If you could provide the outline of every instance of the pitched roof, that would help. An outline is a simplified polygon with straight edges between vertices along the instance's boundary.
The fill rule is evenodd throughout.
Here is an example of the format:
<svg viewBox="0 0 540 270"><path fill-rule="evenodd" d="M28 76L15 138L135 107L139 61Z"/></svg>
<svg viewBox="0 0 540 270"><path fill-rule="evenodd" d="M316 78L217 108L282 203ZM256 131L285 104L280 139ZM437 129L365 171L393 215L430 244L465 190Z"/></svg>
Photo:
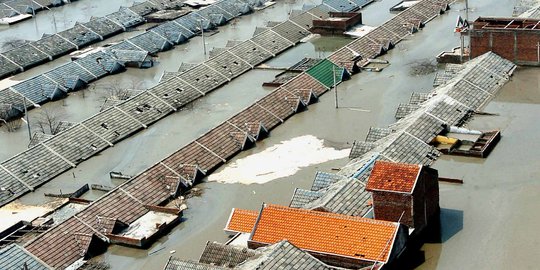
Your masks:
<svg viewBox="0 0 540 270"><path fill-rule="evenodd" d="M369 178L366 189L371 191L376 190L392 191L399 192L412 193L419 174L422 168L422 165L416 164L397 163L384 161L376 161L376 162Z"/></svg>
<svg viewBox="0 0 540 270"><path fill-rule="evenodd" d="M315 210L322 209L329 212L353 216L364 216L371 208L368 202L371 198L371 193L365 190L365 184L356 179L346 179L335 183L324 189L317 191L322 195L298 208L313 209Z"/></svg>
<svg viewBox="0 0 540 270"><path fill-rule="evenodd" d="M225 231L245 233L250 233L252 230L258 216L258 211L239 209L233 208L230 215L229 219L225 228Z"/></svg>
<svg viewBox="0 0 540 270"><path fill-rule="evenodd" d="M225 270L230 268L221 267L207 264L178 259L173 257L172 257L171 257L167 263L164 269L165 270Z"/></svg>
<svg viewBox="0 0 540 270"><path fill-rule="evenodd" d="M45 270L52 269L43 262L31 254L25 249L15 244L12 244L0 249L0 269L24 269L24 266L28 267L28 269L37 270Z"/></svg>
<svg viewBox="0 0 540 270"><path fill-rule="evenodd" d="M319 260L308 253L300 249L289 242L284 240L273 245L265 247L259 248L256 250L260 255L247 261L235 268L244 270L251 269L263 270L284 269L301 269L320 270L343 269L341 268L329 266Z"/></svg>
<svg viewBox="0 0 540 270"><path fill-rule="evenodd" d="M299 248L308 251L332 254L363 260L368 260L386 262L396 234L399 227L397 223L316 211L292 208L274 205L264 205L249 241L267 244L271 244L286 239Z"/></svg>
<svg viewBox="0 0 540 270"><path fill-rule="evenodd" d="M199 260L200 263L210 264L215 266L228 267L234 267L239 264L251 258L260 254L260 253L254 250L249 249L246 247L241 247L214 242L207 242L204 250Z"/></svg>

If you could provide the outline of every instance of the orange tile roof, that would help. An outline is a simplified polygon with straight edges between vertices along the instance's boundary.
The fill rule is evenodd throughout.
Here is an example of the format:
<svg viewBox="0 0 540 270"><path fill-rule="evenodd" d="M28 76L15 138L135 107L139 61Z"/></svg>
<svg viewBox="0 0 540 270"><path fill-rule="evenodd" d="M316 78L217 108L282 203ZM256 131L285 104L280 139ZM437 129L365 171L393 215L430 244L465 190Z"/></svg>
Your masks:
<svg viewBox="0 0 540 270"><path fill-rule="evenodd" d="M261 213L254 232L250 240L267 244L273 244L285 239L300 248L309 251L333 254L364 260L387 262L390 250L399 227L397 223L331 213L273 205L265 205Z"/></svg>
<svg viewBox="0 0 540 270"><path fill-rule="evenodd" d="M237 209L233 208L227 224L225 228L226 231L246 233L251 233L256 221L259 214L257 211L249 210Z"/></svg>
<svg viewBox="0 0 540 270"><path fill-rule="evenodd" d="M414 187L419 174L422 168L422 165L416 164L397 163L384 161L377 161L374 166L367 183L366 190L370 191L375 190L393 191L398 192L412 193Z"/></svg>

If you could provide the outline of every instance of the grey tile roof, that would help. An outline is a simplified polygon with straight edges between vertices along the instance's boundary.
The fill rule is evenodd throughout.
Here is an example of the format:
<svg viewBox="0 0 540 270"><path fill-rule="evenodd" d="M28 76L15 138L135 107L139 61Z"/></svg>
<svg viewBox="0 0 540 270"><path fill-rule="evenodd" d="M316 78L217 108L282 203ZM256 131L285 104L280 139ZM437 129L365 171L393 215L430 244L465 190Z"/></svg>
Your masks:
<svg viewBox="0 0 540 270"><path fill-rule="evenodd" d="M296 16L290 18L290 20L303 27L307 29L310 29L313 25L313 20L315 19L319 19L317 16L310 13L308 13L300 11L301 13Z"/></svg>
<svg viewBox="0 0 540 270"><path fill-rule="evenodd" d="M240 57L252 65L258 64L272 57L274 53L269 52L263 47L255 43L250 40L247 40L231 48L229 51L235 55Z"/></svg>
<svg viewBox="0 0 540 270"><path fill-rule="evenodd" d="M134 96L129 99L129 102L124 102L118 105L117 107L141 123L148 125L154 122L172 112L173 110L168 103L151 94L145 91L141 93Z"/></svg>
<svg viewBox="0 0 540 270"><path fill-rule="evenodd" d="M329 186L341 180L348 179L342 175L331 173L318 171L315 176L313 182L311 189L311 190L316 191L320 190Z"/></svg>
<svg viewBox="0 0 540 270"><path fill-rule="evenodd" d="M327 265L308 253L299 249L287 241L284 240L275 244L257 249L257 251L262 253L261 255L238 266L234 269L249 270L247 269L256 270L273 270L277 269L290 270L302 269L319 270L344 269Z"/></svg>
<svg viewBox="0 0 540 270"><path fill-rule="evenodd" d="M317 191L322 194L322 196L303 205L302 208L311 209L320 209L334 213L355 216L364 216L369 211L371 207L368 202L371 198L371 193L365 190L365 184L357 179L346 179L335 183L322 190Z"/></svg>
<svg viewBox="0 0 540 270"><path fill-rule="evenodd" d="M93 74L86 70L75 62L71 62L64 65L58 67L44 74L56 83L60 84L66 88L70 90L77 90L77 83L79 83L78 80L82 80L83 83L86 84L96 79L96 78Z"/></svg>
<svg viewBox="0 0 540 270"><path fill-rule="evenodd" d="M200 9L196 11L196 13L209 20L215 25L221 25L230 20L234 17L233 16L232 14L222 9L215 5L211 5ZM216 14L223 15L223 20L217 19L220 17L211 16Z"/></svg>
<svg viewBox="0 0 540 270"><path fill-rule="evenodd" d="M30 191L31 191L27 184L21 182L16 178L1 167L0 168L0 205L3 205L12 200ZM1 261L2 256L0 256Z"/></svg>
<svg viewBox="0 0 540 270"><path fill-rule="evenodd" d="M47 134L40 132L35 132L32 137L28 146L30 148L44 141L53 137L53 135Z"/></svg>
<svg viewBox="0 0 540 270"><path fill-rule="evenodd" d="M33 45L27 44L9 51L3 53L4 56L8 58L12 61L16 63L16 64L25 68L33 66L48 60L49 56L37 49Z"/></svg>
<svg viewBox="0 0 540 270"><path fill-rule="evenodd" d="M227 77L216 71L209 69L206 65L200 64L186 72L179 75L176 77L184 81L189 85L194 87L198 90L207 93L222 85L228 81Z"/></svg>
<svg viewBox="0 0 540 270"><path fill-rule="evenodd" d="M413 92L409 100L409 104L416 105L422 103L428 99L430 94L431 93L423 93Z"/></svg>
<svg viewBox="0 0 540 270"><path fill-rule="evenodd" d="M251 40L258 45L268 51L274 54L277 54L289 47L293 46L292 42L280 36L276 35L276 33L271 30L267 30L253 37Z"/></svg>
<svg viewBox="0 0 540 270"><path fill-rule="evenodd" d="M403 118L420 108L420 106L416 104L408 104L400 103L396 111L395 116L396 120L402 119Z"/></svg>
<svg viewBox="0 0 540 270"><path fill-rule="evenodd" d="M103 51L98 51L100 52L93 53L85 57L76 60L75 62L86 70L90 72L97 77L100 78L110 73L114 73L118 71L117 70L119 63L112 55Z"/></svg>
<svg viewBox="0 0 540 270"><path fill-rule="evenodd" d="M55 130L55 134L57 134L72 127L73 126L79 124L77 123L65 121L60 121L57 126Z"/></svg>
<svg viewBox="0 0 540 270"><path fill-rule="evenodd" d="M370 128L366 137L366 142L375 142L387 136L392 133L392 129L387 128L371 127Z"/></svg>
<svg viewBox="0 0 540 270"><path fill-rule="evenodd" d="M125 8L120 8L120 10L118 11L105 16L108 19L127 28L130 28L140 24L144 22L144 18L140 15L132 11L128 8L123 7Z"/></svg>
<svg viewBox="0 0 540 270"><path fill-rule="evenodd" d="M318 191L308 190L297 188L296 188L293 194L289 207L296 208L301 208L305 205L319 198L323 195L323 193Z"/></svg>
<svg viewBox="0 0 540 270"><path fill-rule="evenodd" d="M359 6L361 8L362 8L368 5L373 2L375 1L373 0L349 0Z"/></svg>
<svg viewBox="0 0 540 270"><path fill-rule="evenodd" d="M101 40L100 36L92 32L88 31L88 29L79 23L77 23L71 28L58 33L62 37L68 40L72 43L77 45L79 48Z"/></svg>
<svg viewBox="0 0 540 270"><path fill-rule="evenodd" d="M452 99L444 99L435 106L427 111L432 115L446 122L450 126L460 126L464 122L471 112L467 107L459 103Z"/></svg>
<svg viewBox="0 0 540 270"><path fill-rule="evenodd" d="M1 163L0 164L1 165L19 179L23 181L27 184L33 187L37 187L55 176L68 169L72 166L41 144L39 144L17 155Z"/></svg>
<svg viewBox="0 0 540 270"><path fill-rule="evenodd" d="M32 255L22 247L15 244L12 244L0 249L0 269L11 270L22 269L26 266L30 270L48 270L53 269L48 266Z"/></svg>
<svg viewBox="0 0 540 270"><path fill-rule="evenodd" d="M252 68L249 64L245 62L242 58L238 57L226 50L220 54L212 58L205 62L205 66L206 65L214 70L231 79L238 76Z"/></svg>
<svg viewBox="0 0 540 270"><path fill-rule="evenodd" d="M445 123L429 114L424 113L418 117L409 126L405 131L419 139L427 143L431 142L433 138L434 138L447 128Z"/></svg>
<svg viewBox="0 0 540 270"><path fill-rule="evenodd" d="M292 42L296 43L298 42L303 38L309 35L310 34L306 29L302 28L289 20L279 24L272 28L272 31L276 32L276 33Z"/></svg>
<svg viewBox="0 0 540 270"><path fill-rule="evenodd" d="M331 8L332 11L343 12L349 12L354 11L359 9L359 6L352 2L345 0L323 0L322 4L326 5Z"/></svg>
<svg viewBox="0 0 540 270"><path fill-rule="evenodd" d="M21 71L21 67L16 64L0 53L0 78L4 78Z"/></svg>
<svg viewBox="0 0 540 270"><path fill-rule="evenodd" d="M351 149L349 156L350 160L361 156L370 151L377 146L377 144L373 142L357 141L355 141Z"/></svg>
<svg viewBox="0 0 540 270"><path fill-rule="evenodd" d="M222 270L229 269L229 268L214 266L197 262L187 261L171 257L167 263L164 269L165 270Z"/></svg>
<svg viewBox="0 0 540 270"><path fill-rule="evenodd" d="M398 138L391 143L381 154L395 162L415 164L431 165L440 154L435 148L425 143L409 134L405 133L401 133Z"/></svg>
<svg viewBox="0 0 540 270"><path fill-rule="evenodd" d="M45 53L50 56L54 58L68 53L75 50L76 48L75 44L70 43L58 35L54 34L43 38L39 40L31 43L32 45Z"/></svg>
<svg viewBox="0 0 540 270"><path fill-rule="evenodd" d="M56 136L43 142L43 144L64 158L75 164L79 163L94 155L98 152L108 147L107 142L88 131L89 130L81 125L76 125L62 132L62 136Z"/></svg>
<svg viewBox="0 0 540 270"><path fill-rule="evenodd" d="M168 41L175 44L179 44L194 36L193 32L181 27L177 23L173 22L167 22L149 30L156 33L163 37L167 38Z"/></svg>
<svg viewBox="0 0 540 270"><path fill-rule="evenodd" d="M11 86L12 89L22 94L33 102L36 103L42 103L48 100L55 99L62 95L62 92L67 92L67 89L53 81L43 75L40 75L24 81L15 85Z"/></svg>
<svg viewBox="0 0 540 270"><path fill-rule="evenodd" d="M434 80L433 85L434 87L445 84L446 83L457 75L463 68L464 67L460 64L452 64L448 63L450 64L446 64L445 69L442 71L437 72Z"/></svg>
<svg viewBox="0 0 540 270"><path fill-rule="evenodd" d="M123 30L122 26L117 23L110 20L104 17L94 17L88 22L81 24L83 25L99 35L104 38L111 36L123 31Z"/></svg>
<svg viewBox="0 0 540 270"><path fill-rule="evenodd" d="M152 31L147 32L143 33L129 39L129 41L138 47L143 49L149 52L149 53L154 54L158 52L165 51L172 48L173 44L158 34Z"/></svg>
<svg viewBox="0 0 540 270"><path fill-rule="evenodd" d="M227 245L221 243L215 242L207 242L205 248L200 257L199 262L201 263L225 267L232 268L245 261L259 254L256 250L251 250L246 247L242 247Z"/></svg>

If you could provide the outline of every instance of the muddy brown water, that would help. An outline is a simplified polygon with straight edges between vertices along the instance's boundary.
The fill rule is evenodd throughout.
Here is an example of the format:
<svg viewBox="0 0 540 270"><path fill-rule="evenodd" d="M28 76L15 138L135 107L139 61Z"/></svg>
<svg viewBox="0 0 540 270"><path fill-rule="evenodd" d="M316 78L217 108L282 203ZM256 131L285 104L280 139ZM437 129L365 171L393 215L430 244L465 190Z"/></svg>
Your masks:
<svg viewBox="0 0 540 270"><path fill-rule="evenodd" d="M539 241L535 229L540 217L535 208L540 187L536 180L540 166L536 153L540 147L536 138L540 132L535 124L539 109L540 94L539 68L518 69L512 80L484 110L501 115L476 117L468 126L477 129L502 129L503 139L487 159L443 157L433 165L443 177L464 178L464 185L441 184L443 243L424 245L426 261L419 269L468 269L534 269L540 260L534 253ZM415 61L428 58L459 44L459 37L452 33L456 16L462 13L463 3L457 3L450 12L435 19L423 30L404 41L382 58L390 61L391 65L380 73L364 72L338 86L339 109L335 110L333 91L326 94L306 111L296 115L271 132L270 137L258 143L255 148L242 152L228 164L254 153L259 153L283 141L306 135L312 135L325 141L325 145L340 149L348 148L354 140L363 140L370 126L385 126L395 121L394 114L398 104L407 101L412 92L425 92L431 90L434 74L410 77L409 68ZM22 203L38 204L44 201L42 192L56 192L60 189L75 189L85 183L116 185L121 183L108 179L108 171L117 170L129 174L136 174L174 151L269 92L271 88L262 88L260 83L271 79L278 71L255 70L248 73L195 103L186 110L169 116L145 130L105 151L45 185L36 192L21 198ZM262 184L228 184L209 182L198 185L205 191L202 196L188 200L189 209L184 212L184 221L146 250L139 250L114 245L96 259L108 261L112 269L162 269L172 250L175 257L197 260L207 240L223 242L228 239L222 230L232 207L258 210L263 202L288 205L295 187L309 188L316 170L328 171L345 165L348 159L343 158L305 167L293 175ZM156 84L163 70L174 71L182 61L197 62L203 60L198 37L169 52L160 54L158 66L148 70L129 70L125 73L102 79L97 85L118 81L129 83L134 78L142 79L147 86ZM223 46L228 39L244 39L249 37L256 25L261 25L266 20L283 20L287 10L302 3L285 4L263 11L265 15L248 16L240 19L235 27L223 27L220 34L207 38L207 43ZM72 121L79 121L96 112L102 101L98 90L85 92L85 99L79 91L65 100L45 105L64 108ZM268 62L274 66L290 65L306 56L325 56L336 41L331 39L321 40L299 45ZM512 11L513 0L493 1L471 1L471 18L481 15L509 16ZM392 16L387 9L397 1L376 2L363 12L364 24L378 25ZM23 141L23 128L19 133L1 134L2 145L11 145L0 153L7 157L25 148L8 142ZM97 198L102 192L87 193L86 198Z"/></svg>

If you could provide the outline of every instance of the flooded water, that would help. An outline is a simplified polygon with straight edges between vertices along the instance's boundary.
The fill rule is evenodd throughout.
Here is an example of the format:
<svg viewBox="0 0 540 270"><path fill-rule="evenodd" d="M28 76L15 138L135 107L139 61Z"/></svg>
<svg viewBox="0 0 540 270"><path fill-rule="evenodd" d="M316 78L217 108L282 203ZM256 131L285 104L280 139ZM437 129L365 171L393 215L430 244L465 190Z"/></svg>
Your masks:
<svg viewBox="0 0 540 270"><path fill-rule="evenodd" d="M297 138L308 138L315 156L323 150L336 154L329 158L294 166L301 169L248 185L239 183L238 178L226 183L206 182L197 186L203 189L202 196L189 199L183 222L146 251L113 245L98 260L106 260L113 269L162 269L172 250L176 257L197 260L207 241L227 241L223 229L232 207L258 210L263 202L288 205L295 187L309 188L316 171L331 171L347 163L346 151L354 140L363 140L370 126L385 126L395 121L394 114L399 103L406 102L412 92L426 92L432 89L434 73L410 77L409 70L414 63L434 56L459 44L459 37L452 32L458 14L462 14L463 2L458 2L448 13L433 20L422 30L409 38L381 58L390 61L390 66L380 73L363 72L338 86L339 109L335 109L333 91L321 97L319 102L310 106L307 111L297 114L272 131L270 137L257 143L256 147L243 152L216 171L212 177L227 175L232 170L248 166L253 157L272 157L269 152L291 149L287 144ZM441 217L443 225L443 243L424 245L426 261L418 269L464 269L535 269L540 259L534 255L538 242L535 231L540 218L536 208L540 187L535 178L539 173L540 165L536 156L540 147L537 139L539 128L534 123L539 112L540 90L540 69L519 69L512 80L485 110L501 114L495 117L476 117L468 126L474 130L502 129L503 138L488 159L442 157L435 165L441 176L464 179L464 185L441 184ZM261 87L262 82L271 80L279 71L254 70L233 81L221 89L197 101L186 110L171 115L145 130L92 158L21 199L21 203L38 204L46 201L42 193L75 190L87 182L115 186L122 182L109 180L108 171L120 171L126 174L136 174L179 148L268 93L271 89ZM63 101L49 103L44 106L63 109L69 121L79 121L98 111L103 99L102 91L108 83L120 82L127 85L136 80L148 87L156 83L164 71L175 71L182 62L199 62L203 60L200 39L196 37L186 44L159 55L157 67L146 70L132 70L100 80L94 88L73 94ZM303 3L279 3L259 14L243 17L233 26L221 28L219 34L207 38L208 47L224 46L228 39L248 39L255 28L270 20L284 20L288 10ZM332 39L325 38L298 45L268 63L275 66L290 65L303 58L324 56L334 49ZM509 16L512 12L513 0L493 1L470 1L472 19L480 15ZM363 13L364 24L378 25L391 17L388 8L398 2L385 0L370 5ZM24 149L26 129L22 128L17 133L0 133L0 144L5 145L0 154L4 159ZM282 166L259 171L246 179L259 179L267 172L282 171ZM103 192L90 192L84 198L95 199Z"/></svg>

